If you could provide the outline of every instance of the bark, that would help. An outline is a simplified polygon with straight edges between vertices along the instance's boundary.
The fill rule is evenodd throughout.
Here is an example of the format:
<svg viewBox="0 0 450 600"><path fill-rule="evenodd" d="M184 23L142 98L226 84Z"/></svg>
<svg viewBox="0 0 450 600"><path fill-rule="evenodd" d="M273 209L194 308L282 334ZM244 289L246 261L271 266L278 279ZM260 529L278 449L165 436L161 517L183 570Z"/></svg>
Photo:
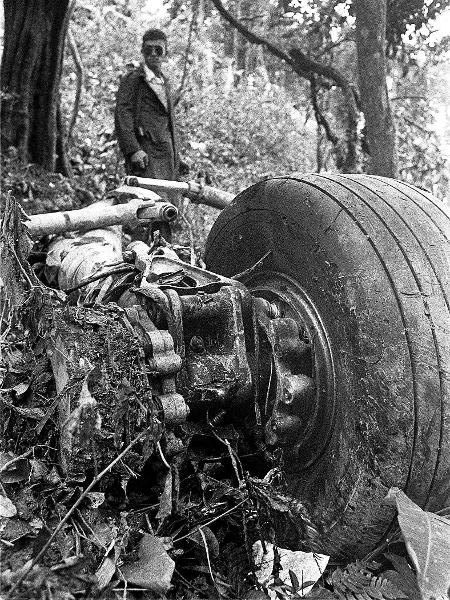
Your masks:
<svg viewBox="0 0 450 600"><path fill-rule="evenodd" d="M64 44L67 30L69 13L69 0L60 0L56 3L45 0L4 0L5 26L5 42L1 68L2 90L2 148L16 146L20 160L36 163L51 171L55 169L57 155L59 87L63 57ZM64 165L65 159L60 156L59 163ZM64 144L60 143L60 151L63 152Z"/></svg>
<svg viewBox="0 0 450 600"><path fill-rule="evenodd" d="M356 14L356 37L359 79L362 106L365 117L368 143L370 155L369 173L396 178L398 169L398 161L396 143L396 133L387 89L386 80L385 40L386 28L386 0L356 0L355 4Z"/></svg>

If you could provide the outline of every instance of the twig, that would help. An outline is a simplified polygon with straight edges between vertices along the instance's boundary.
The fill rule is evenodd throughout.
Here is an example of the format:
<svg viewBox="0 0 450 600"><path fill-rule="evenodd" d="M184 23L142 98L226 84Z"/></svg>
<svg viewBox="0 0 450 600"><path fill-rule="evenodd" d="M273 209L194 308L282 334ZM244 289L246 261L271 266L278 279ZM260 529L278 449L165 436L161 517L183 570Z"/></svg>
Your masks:
<svg viewBox="0 0 450 600"><path fill-rule="evenodd" d="M216 432L214 428L213 424L208 421L209 426L210 425L212 433L216 438L219 441L226 446L236 477L238 484L239 490L243 485L243 481L239 472L238 463L239 462L240 471L242 472L242 466L240 462L239 458L233 450L230 443L227 439L222 439Z"/></svg>
<svg viewBox="0 0 450 600"><path fill-rule="evenodd" d="M205 550L208 566L213 584L217 588L214 576L212 570L209 553L209 550L205 535L203 531L202 527L199 527L199 532L202 538L205 548Z"/></svg>
<svg viewBox="0 0 450 600"><path fill-rule="evenodd" d="M33 452L33 448L25 452L20 455L14 457L3 465L0 469L0 473L4 471L13 464L20 459L25 458Z"/></svg>
<svg viewBox="0 0 450 600"><path fill-rule="evenodd" d="M245 499L223 513L212 519L200 526L192 530L187 534L178 538L174 539L173 542L174 543L178 542L187 538L197 531L202 527L205 527L220 519L234 511L248 500L246 497Z"/></svg>
<svg viewBox="0 0 450 600"><path fill-rule="evenodd" d="M195 267L195 244L194 237L193 228L191 223L184 214L181 214L181 217L183 221L184 221L188 228L190 244L190 264Z"/></svg>
<svg viewBox="0 0 450 600"><path fill-rule="evenodd" d="M265 260L271 253L272 255L272 250L268 250L259 260L250 267L247 269L237 274L232 276L231 279L240 281L239 280L253 273Z"/></svg>
<svg viewBox="0 0 450 600"><path fill-rule="evenodd" d="M433 133L427 129L411 119L405 116L404 118L405 122L412 126L413 127L415 127L424 133L430 136Z"/></svg>
<svg viewBox="0 0 450 600"><path fill-rule="evenodd" d="M160 443L161 442L157 442L156 446L159 453L161 459L163 463L169 470L170 472L171 468L170 465L167 461L162 451L162 449Z"/></svg>
<svg viewBox="0 0 450 600"><path fill-rule="evenodd" d="M12 594L22 582L31 570L43 556L57 535L62 529L82 501L86 498L88 494L98 483L103 477L107 473L127 454L134 445L142 439L148 432L148 428L142 432L106 467L98 474L71 507L55 529L40 551L32 561L26 570L22 573L20 577L5 597L6 600L11 597Z"/></svg>
<svg viewBox="0 0 450 600"><path fill-rule="evenodd" d="M34 285L31 280L18 257L16 252L14 248L9 244L8 243L8 247L14 256L21 272L24 277L29 285L31 289L32 289L39 286Z"/></svg>

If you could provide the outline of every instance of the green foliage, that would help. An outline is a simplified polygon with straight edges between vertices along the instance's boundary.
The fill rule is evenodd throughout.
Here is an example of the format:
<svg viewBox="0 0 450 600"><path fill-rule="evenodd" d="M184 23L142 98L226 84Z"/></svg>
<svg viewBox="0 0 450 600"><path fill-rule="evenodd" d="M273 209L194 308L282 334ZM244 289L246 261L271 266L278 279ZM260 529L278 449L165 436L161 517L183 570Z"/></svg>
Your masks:
<svg viewBox="0 0 450 600"><path fill-rule="evenodd" d="M432 127L432 111L427 100L406 100L395 105L395 114L397 125L397 134L399 157L399 179L411 183L427 190L439 198L443 199L447 198L449 182L447 162L442 154L438 137Z"/></svg>
<svg viewBox="0 0 450 600"><path fill-rule="evenodd" d="M180 123L186 156L195 169L208 172L216 184L230 191L238 192L262 178L297 171L312 171L314 167L311 149L315 135L303 125L304 115L293 107L283 90L275 86L266 85L262 80L246 80L225 92L220 85L214 84L204 89L191 92L184 100L179 112Z"/></svg>
<svg viewBox="0 0 450 600"><path fill-rule="evenodd" d="M438 123L443 124L448 123L446 107L448 91L443 74L448 71L449 52L435 53L430 49L421 52L421 61L415 47L411 46L404 52L402 63L393 62L392 76L393 82L393 107L397 130L397 139L399 158L399 178L403 180L423 188L444 201L449 195L449 166L445 155L449 156L449 147L445 129L443 131L438 128Z"/></svg>

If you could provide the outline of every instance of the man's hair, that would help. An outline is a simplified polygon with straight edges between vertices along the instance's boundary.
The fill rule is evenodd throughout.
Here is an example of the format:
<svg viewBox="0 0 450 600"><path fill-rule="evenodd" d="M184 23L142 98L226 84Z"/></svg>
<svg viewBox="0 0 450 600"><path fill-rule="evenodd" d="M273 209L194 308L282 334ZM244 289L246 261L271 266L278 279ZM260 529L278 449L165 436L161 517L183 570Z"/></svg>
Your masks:
<svg viewBox="0 0 450 600"><path fill-rule="evenodd" d="M156 28L151 28L146 31L143 35L142 42L143 44L147 41L161 40L167 43L167 37L165 33L161 30Z"/></svg>

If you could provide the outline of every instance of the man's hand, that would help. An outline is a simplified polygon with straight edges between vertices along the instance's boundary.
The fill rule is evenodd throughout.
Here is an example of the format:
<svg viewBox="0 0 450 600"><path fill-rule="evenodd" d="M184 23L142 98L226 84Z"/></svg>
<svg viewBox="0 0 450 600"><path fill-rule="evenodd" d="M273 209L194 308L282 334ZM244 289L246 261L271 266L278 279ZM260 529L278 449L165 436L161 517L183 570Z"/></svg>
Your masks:
<svg viewBox="0 0 450 600"><path fill-rule="evenodd" d="M139 150L132 154L130 158L131 162L134 166L138 166L140 169L144 170L148 164L149 160L148 156L143 150Z"/></svg>

